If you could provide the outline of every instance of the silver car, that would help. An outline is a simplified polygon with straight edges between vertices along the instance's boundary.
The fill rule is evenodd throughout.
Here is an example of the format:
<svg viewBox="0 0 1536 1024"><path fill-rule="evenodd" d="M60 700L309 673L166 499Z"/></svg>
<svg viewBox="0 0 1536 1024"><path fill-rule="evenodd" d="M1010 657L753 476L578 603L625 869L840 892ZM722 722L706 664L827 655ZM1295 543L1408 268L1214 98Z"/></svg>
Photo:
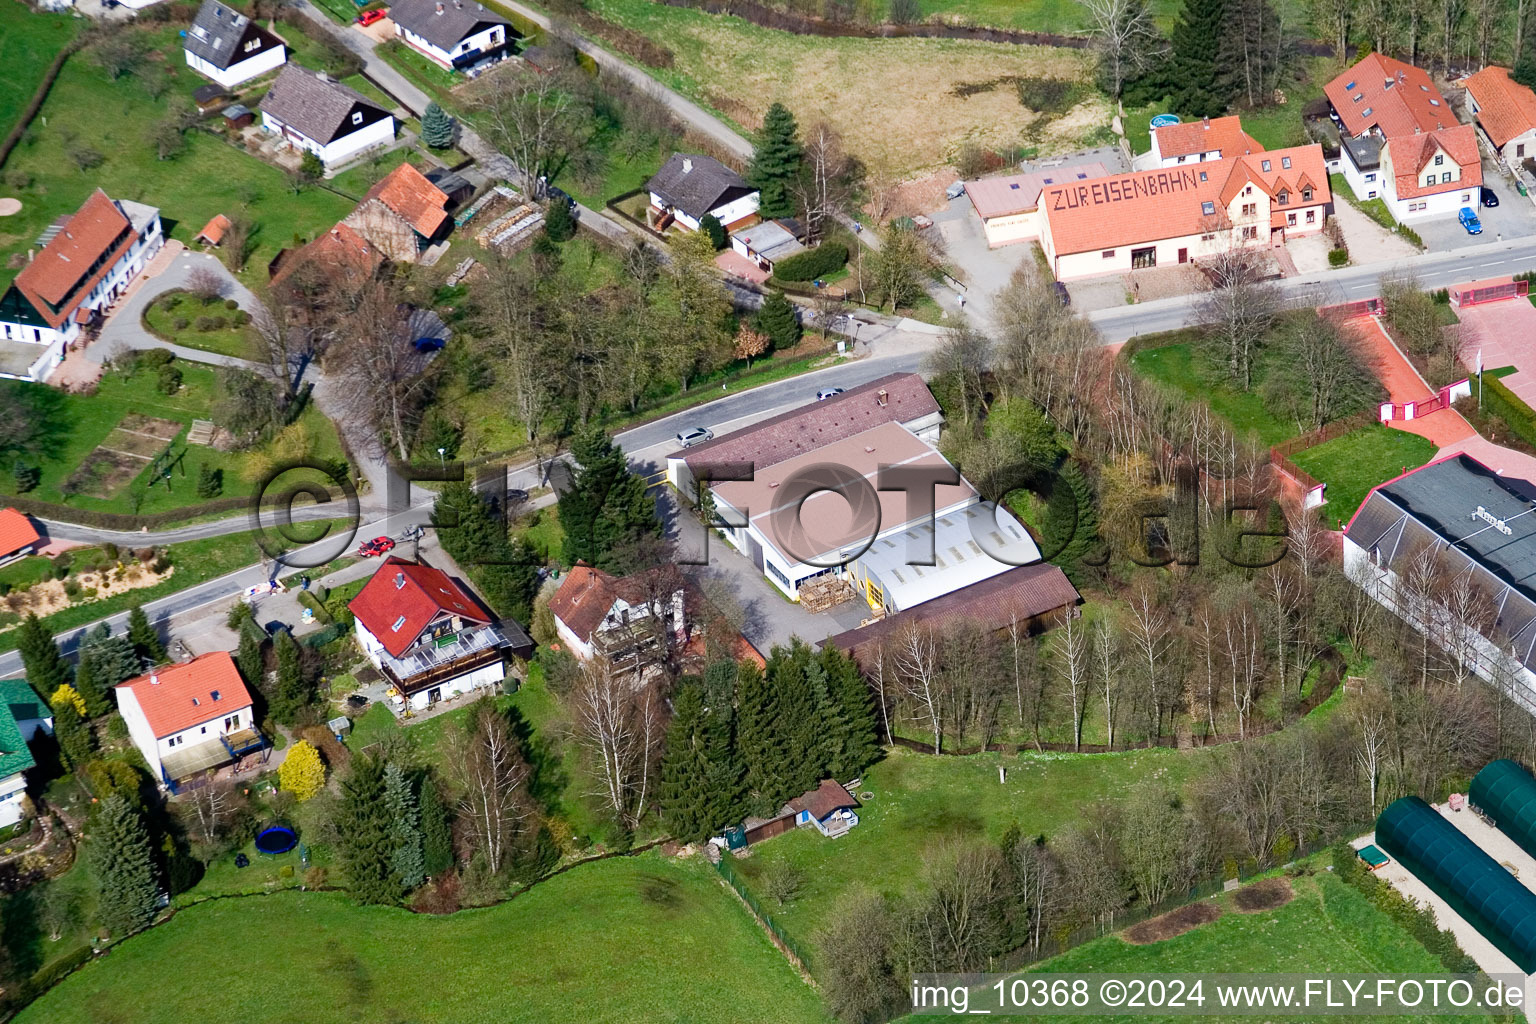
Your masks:
<svg viewBox="0 0 1536 1024"><path fill-rule="evenodd" d="M706 427L696 427L678 433L675 438L678 444L685 449L713 439L713 432Z"/></svg>
<svg viewBox="0 0 1536 1024"><path fill-rule="evenodd" d="M817 392L817 401L823 401L835 397L844 393L846 389L839 387L823 388Z"/></svg>

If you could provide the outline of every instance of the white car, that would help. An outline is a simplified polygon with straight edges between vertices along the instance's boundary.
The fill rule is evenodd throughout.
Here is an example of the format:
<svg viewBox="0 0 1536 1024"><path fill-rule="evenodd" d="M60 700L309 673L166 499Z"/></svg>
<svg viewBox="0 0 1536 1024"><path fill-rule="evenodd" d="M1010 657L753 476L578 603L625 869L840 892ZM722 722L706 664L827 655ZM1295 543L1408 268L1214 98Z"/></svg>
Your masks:
<svg viewBox="0 0 1536 1024"><path fill-rule="evenodd" d="M675 438L678 444L685 449L713 439L713 432L707 428L701 427L696 427L678 433Z"/></svg>
<svg viewBox="0 0 1536 1024"><path fill-rule="evenodd" d="M839 387L831 387L819 390L816 395L817 401L823 401L844 393L846 389Z"/></svg>

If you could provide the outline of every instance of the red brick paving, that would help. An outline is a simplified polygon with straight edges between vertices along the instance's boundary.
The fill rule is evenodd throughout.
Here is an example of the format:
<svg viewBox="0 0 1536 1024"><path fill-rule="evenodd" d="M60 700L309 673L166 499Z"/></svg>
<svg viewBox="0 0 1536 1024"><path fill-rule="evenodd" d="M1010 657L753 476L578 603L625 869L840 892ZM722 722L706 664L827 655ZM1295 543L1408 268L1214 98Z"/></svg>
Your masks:
<svg viewBox="0 0 1536 1024"><path fill-rule="evenodd" d="M1375 317L1354 317L1342 325L1344 333L1356 344L1359 355L1387 389L1391 401L1398 405L1432 399L1436 394L1397 348ZM1463 417L1452 409L1443 409L1413 420L1393 420L1389 426L1422 436L1443 448L1474 436L1476 432Z"/></svg>

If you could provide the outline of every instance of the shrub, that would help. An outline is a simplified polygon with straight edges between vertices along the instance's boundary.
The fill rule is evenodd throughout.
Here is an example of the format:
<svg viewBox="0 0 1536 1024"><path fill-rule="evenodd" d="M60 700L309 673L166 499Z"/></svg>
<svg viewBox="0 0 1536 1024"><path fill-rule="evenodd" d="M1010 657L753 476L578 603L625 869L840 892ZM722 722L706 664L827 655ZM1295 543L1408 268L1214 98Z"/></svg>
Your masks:
<svg viewBox="0 0 1536 1024"><path fill-rule="evenodd" d="M714 214L706 214L699 220L699 230L710 238L716 251L723 250L728 243L728 235L724 226Z"/></svg>
<svg viewBox="0 0 1536 1024"><path fill-rule="evenodd" d="M563 197L557 196L552 200L546 213L544 229L545 235L553 242L562 243L571 239L576 234L576 226L569 203Z"/></svg>
<svg viewBox="0 0 1536 1024"><path fill-rule="evenodd" d="M918 0L891 0L889 12L889 19L892 24L901 25L911 24L920 20L922 12Z"/></svg>
<svg viewBox="0 0 1536 1024"><path fill-rule="evenodd" d="M1336 248L1329 251L1328 256L1329 265L1332 267L1341 267L1347 265L1349 261L1349 254L1347 250L1342 248Z"/></svg>
<svg viewBox="0 0 1536 1024"><path fill-rule="evenodd" d="M224 303L224 307L226 310L233 311L238 309L239 305L236 299L232 298L227 298Z"/></svg>
<svg viewBox="0 0 1536 1024"><path fill-rule="evenodd" d="M29 464L21 460L17 460L13 466L13 482L17 493L26 493L34 489L40 481L41 473L40 468Z"/></svg>
<svg viewBox="0 0 1536 1024"><path fill-rule="evenodd" d="M157 552L154 547L145 547L134 550L134 555L140 562L145 563L149 562L155 559Z"/></svg>
<svg viewBox="0 0 1536 1024"><path fill-rule="evenodd" d="M200 467L196 489L198 497L208 499L217 497L222 492L222 469L211 467L205 464Z"/></svg>
<svg viewBox="0 0 1536 1024"><path fill-rule="evenodd" d="M1419 248L1423 248L1424 244L1420 236L1412 229L1399 224L1398 233L1403 237Z"/></svg>
<svg viewBox="0 0 1536 1024"><path fill-rule="evenodd" d="M231 324L236 327L245 327L250 321L250 314L243 310L237 310L231 317Z"/></svg>
<svg viewBox="0 0 1536 1024"><path fill-rule="evenodd" d="M164 574L171 568L172 562L167 556L162 555L154 560L151 564L151 570L157 574Z"/></svg>
<svg viewBox="0 0 1536 1024"><path fill-rule="evenodd" d="M115 543L107 542L102 545L102 551L106 558L113 562L119 561L120 549Z"/></svg>
<svg viewBox="0 0 1536 1024"><path fill-rule="evenodd" d="M179 316L173 319L173 325L177 331L186 330L190 325L190 319Z"/></svg>
<svg viewBox="0 0 1536 1024"><path fill-rule="evenodd" d="M194 323L196 330L200 332L208 332L214 330L218 326L222 324L222 319L207 315L203 315L197 317Z"/></svg>
<svg viewBox="0 0 1536 1024"><path fill-rule="evenodd" d="M848 262L848 248L840 243L827 242L813 249L780 260L774 267L774 276L783 281L790 282L812 281L831 274L842 268Z"/></svg>
<svg viewBox="0 0 1536 1024"><path fill-rule="evenodd" d="M1449 305L1450 301L1450 294L1448 289L1443 288L1431 293L1431 297L1434 303L1440 305Z"/></svg>
<svg viewBox="0 0 1536 1024"><path fill-rule="evenodd" d="M173 395L181 388L183 380L182 371L176 366L168 364L161 367L158 374L157 389L160 393L167 395Z"/></svg>
<svg viewBox="0 0 1536 1024"><path fill-rule="evenodd" d="M174 361L174 353L166 349L158 348L152 348L139 351L134 358L135 369L157 369Z"/></svg>
<svg viewBox="0 0 1536 1024"><path fill-rule="evenodd" d="M64 590L67 596L72 599L76 599L80 596L82 589L81 585L74 579L68 579L64 581Z"/></svg>

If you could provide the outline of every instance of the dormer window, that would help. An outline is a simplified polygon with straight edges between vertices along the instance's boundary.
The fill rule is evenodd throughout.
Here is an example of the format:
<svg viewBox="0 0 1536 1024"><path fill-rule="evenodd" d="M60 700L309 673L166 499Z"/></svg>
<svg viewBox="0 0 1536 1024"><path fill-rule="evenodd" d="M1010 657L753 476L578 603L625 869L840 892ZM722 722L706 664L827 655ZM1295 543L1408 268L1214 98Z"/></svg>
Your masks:
<svg viewBox="0 0 1536 1024"><path fill-rule="evenodd" d="M1303 188L1303 200L1309 202L1313 199L1313 190L1310 188Z"/></svg>
<svg viewBox="0 0 1536 1024"><path fill-rule="evenodd" d="M1277 197L1279 205L1287 205L1289 201L1289 195L1288 191L1281 191Z"/></svg>

